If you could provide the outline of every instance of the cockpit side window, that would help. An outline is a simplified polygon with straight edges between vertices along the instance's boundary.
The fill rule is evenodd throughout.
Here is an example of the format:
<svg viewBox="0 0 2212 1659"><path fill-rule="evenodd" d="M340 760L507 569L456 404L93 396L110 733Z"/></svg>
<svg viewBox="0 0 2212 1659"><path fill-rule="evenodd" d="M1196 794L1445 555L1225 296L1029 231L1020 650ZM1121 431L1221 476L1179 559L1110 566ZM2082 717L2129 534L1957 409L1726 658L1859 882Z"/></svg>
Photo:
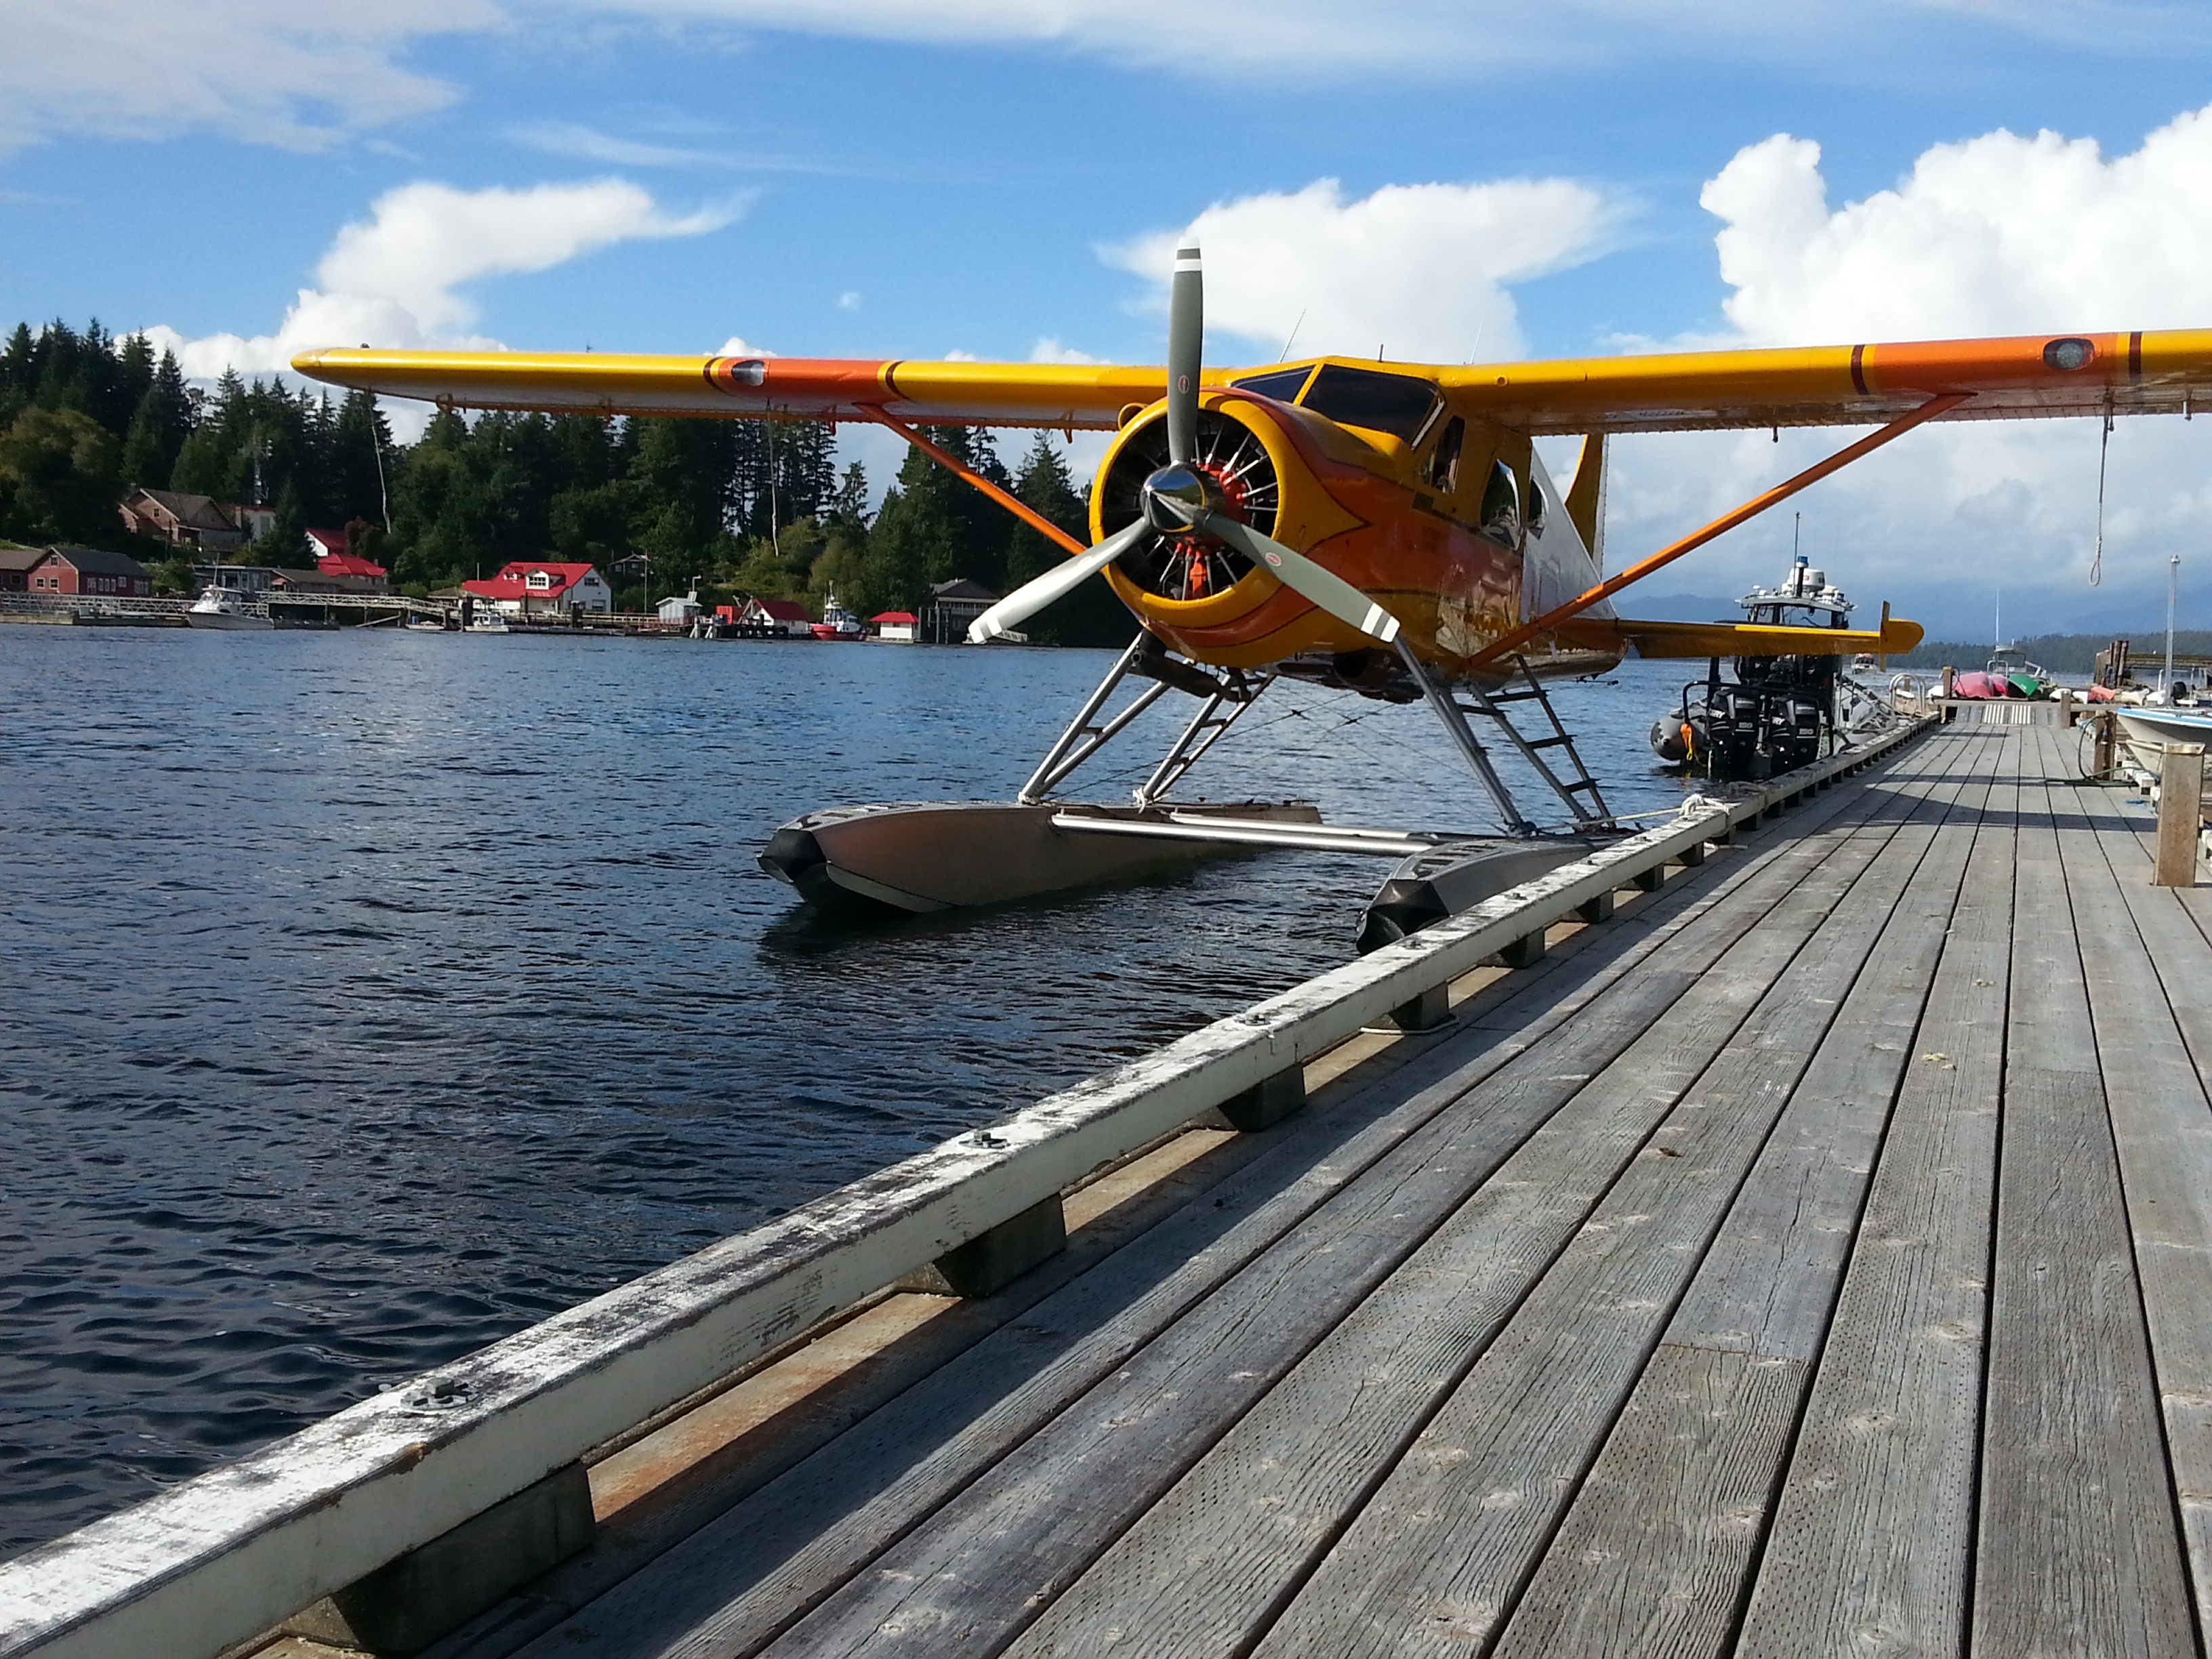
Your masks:
<svg viewBox="0 0 2212 1659"><path fill-rule="evenodd" d="M1426 469L1426 481L1438 494L1448 496L1456 493L1466 428L1464 419L1454 416L1445 424Z"/></svg>
<svg viewBox="0 0 2212 1659"><path fill-rule="evenodd" d="M1335 364L1322 365L1301 400L1303 406L1344 424L1385 433L1411 445L1419 436L1441 400L1435 386L1424 380Z"/></svg>
<svg viewBox="0 0 2212 1659"><path fill-rule="evenodd" d="M1311 371L1308 365L1294 368L1278 370L1245 377L1231 383L1237 387L1283 403L1294 403Z"/></svg>
<svg viewBox="0 0 2212 1659"><path fill-rule="evenodd" d="M1540 537L1543 533L1551 506L1543 486L1534 477L1533 471L1528 483L1526 514L1527 530L1530 535Z"/></svg>
<svg viewBox="0 0 2212 1659"><path fill-rule="evenodd" d="M1494 460L1485 489L1479 515L1479 526L1483 534L1506 547L1518 547L1521 538L1521 514L1519 491L1512 470L1502 460Z"/></svg>

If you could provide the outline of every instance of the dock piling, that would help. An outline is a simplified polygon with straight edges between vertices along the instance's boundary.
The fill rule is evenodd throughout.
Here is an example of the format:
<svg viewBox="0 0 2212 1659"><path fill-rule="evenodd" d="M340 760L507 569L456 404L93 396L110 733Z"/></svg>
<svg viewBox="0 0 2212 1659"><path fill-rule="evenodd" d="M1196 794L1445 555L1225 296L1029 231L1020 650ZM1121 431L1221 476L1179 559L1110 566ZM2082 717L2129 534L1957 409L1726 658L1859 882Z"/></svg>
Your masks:
<svg viewBox="0 0 2212 1659"><path fill-rule="evenodd" d="M1248 1133L1266 1129L1304 1107L1307 1100L1304 1067L1294 1064L1224 1102L1218 1110L1232 1128Z"/></svg>
<svg viewBox="0 0 2212 1659"><path fill-rule="evenodd" d="M2199 832L2201 828L2203 744L2167 744L2161 757L2155 860L2153 885L2188 888L2195 886L2199 854Z"/></svg>
<svg viewBox="0 0 2212 1659"><path fill-rule="evenodd" d="M900 1280L901 1288L974 1299L989 1296L1021 1274L1063 1249L1067 1238L1060 1196L1055 1194L941 1255L930 1265Z"/></svg>

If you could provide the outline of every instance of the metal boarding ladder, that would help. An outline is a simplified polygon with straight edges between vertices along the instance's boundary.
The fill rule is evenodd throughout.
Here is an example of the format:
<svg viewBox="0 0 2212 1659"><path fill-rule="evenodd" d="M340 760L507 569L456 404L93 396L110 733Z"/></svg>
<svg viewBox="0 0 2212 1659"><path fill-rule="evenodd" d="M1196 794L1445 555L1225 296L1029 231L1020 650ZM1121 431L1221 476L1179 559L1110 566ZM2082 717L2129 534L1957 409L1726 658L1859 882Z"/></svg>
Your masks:
<svg viewBox="0 0 2212 1659"><path fill-rule="evenodd" d="M1513 659L1526 684L1522 687L1487 693L1472 684L1467 687L1478 711L1493 720L1522 756L1574 814L1578 824L1589 825L1610 821L1613 817L1598 783L1583 760L1572 738L1562 723L1544 685L1530 670L1524 658L1516 655ZM1533 738L1524 738L1499 705L1533 702L1551 727L1551 734ZM1573 775L1573 782L1565 781L1546 758L1543 750L1559 750Z"/></svg>
<svg viewBox="0 0 2212 1659"><path fill-rule="evenodd" d="M1493 799L1509 834L1534 835L1538 827L1523 815L1468 720L1473 714L1489 720L1570 811L1577 828L1592 828L1612 821L1611 811L1539 680L1522 657L1513 659L1526 683L1524 687L1489 693L1471 681L1458 688L1447 688L1428 672L1402 640L1395 642L1401 661ZM1551 735L1531 738L1522 732L1506 711L1506 705L1535 702L1551 727ZM1546 750L1563 750L1574 777L1568 782L1547 758Z"/></svg>

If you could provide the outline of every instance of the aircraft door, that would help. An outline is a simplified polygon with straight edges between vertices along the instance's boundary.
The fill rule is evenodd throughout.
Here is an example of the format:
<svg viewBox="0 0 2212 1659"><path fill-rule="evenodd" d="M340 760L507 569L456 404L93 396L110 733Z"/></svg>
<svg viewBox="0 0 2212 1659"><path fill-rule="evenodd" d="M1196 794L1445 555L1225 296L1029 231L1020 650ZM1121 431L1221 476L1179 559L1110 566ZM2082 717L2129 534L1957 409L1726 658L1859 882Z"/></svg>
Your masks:
<svg viewBox="0 0 2212 1659"><path fill-rule="evenodd" d="M1595 559L1588 549L1540 459L1532 448L1529 463L1522 620L1540 615L1580 595L1601 580ZM1609 600L1594 605L1588 614L1601 617L1614 614Z"/></svg>

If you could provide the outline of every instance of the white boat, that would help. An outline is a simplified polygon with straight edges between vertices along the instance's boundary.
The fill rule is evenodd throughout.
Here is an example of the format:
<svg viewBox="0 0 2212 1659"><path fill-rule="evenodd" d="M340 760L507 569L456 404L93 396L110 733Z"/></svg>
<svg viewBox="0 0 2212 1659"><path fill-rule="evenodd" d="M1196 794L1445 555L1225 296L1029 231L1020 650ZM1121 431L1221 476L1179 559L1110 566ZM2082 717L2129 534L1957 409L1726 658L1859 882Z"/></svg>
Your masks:
<svg viewBox="0 0 2212 1659"><path fill-rule="evenodd" d="M243 590L210 584L184 614L190 627L223 630L268 630L275 625L265 611L254 611Z"/></svg>
<svg viewBox="0 0 2212 1659"><path fill-rule="evenodd" d="M2167 744L2197 744L2205 745L2209 769L2212 769L2212 708L2136 705L2112 703L2127 746L2137 766L2154 777L2159 774Z"/></svg>
<svg viewBox="0 0 2212 1659"><path fill-rule="evenodd" d="M480 606L474 609L465 631L469 633L504 635L511 632L505 616L495 609Z"/></svg>

